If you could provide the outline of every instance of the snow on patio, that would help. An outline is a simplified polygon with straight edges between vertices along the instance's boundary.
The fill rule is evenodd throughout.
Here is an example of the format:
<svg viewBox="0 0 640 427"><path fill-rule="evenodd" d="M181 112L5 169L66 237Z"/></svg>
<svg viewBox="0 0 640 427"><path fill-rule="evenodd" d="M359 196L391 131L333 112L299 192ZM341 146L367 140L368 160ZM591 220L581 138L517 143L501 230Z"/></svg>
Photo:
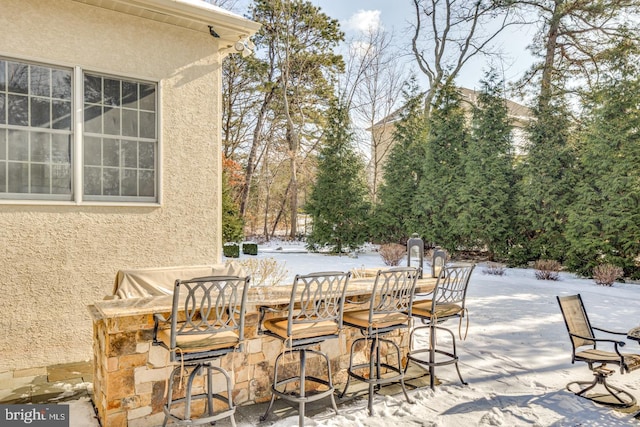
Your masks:
<svg viewBox="0 0 640 427"><path fill-rule="evenodd" d="M402 395L376 396L374 403L376 416L368 417L365 399L339 405L339 416L328 410L307 419L307 425L332 427L343 426L387 426L391 425L448 427L469 426L627 426L640 424L632 417L638 407L625 412L598 405L565 391L565 385L572 380L592 380L592 375L585 363L571 364L571 346L556 299L557 295L581 294L592 324L607 329L626 331L640 324L640 285L616 283L611 287L598 286L592 280L576 278L573 274L561 273L559 281L542 281L535 278L533 269L507 269L503 276L483 274L483 266L479 265L472 276L467 298L470 322L467 339L458 343L461 373L469 386L460 385L453 365L437 368L436 374L442 384L432 391L427 387L408 391L415 403L407 404ZM385 267L380 256L374 253L362 254L356 257L298 253L292 247L282 251L259 251L259 258L272 257L285 264L290 279L297 273L327 270L344 270L363 267ZM640 376L638 372L622 375L618 371L609 380L613 384L622 386L640 398ZM241 406L238 410L238 426L243 427L258 425L259 412ZM273 416L261 425L279 427L298 425L296 416L282 419ZM640 353L640 343L630 341L623 351ZM95 425L93 420L72 419L72 426ZM457 330L456 321L450 321L444 325ZM87 405L87 402L73 402L72 405Z"/></svg>

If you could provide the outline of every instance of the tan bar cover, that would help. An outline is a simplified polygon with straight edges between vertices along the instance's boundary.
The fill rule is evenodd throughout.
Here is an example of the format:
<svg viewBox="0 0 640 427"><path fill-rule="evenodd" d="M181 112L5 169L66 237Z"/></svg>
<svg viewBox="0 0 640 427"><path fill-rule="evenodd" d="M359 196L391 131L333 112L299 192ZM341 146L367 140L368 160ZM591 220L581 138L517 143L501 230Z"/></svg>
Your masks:
<svg viewBox="0 0 640 427"><path fill-rule="evenodd" d="M190 279L199 277L228 275L235 276L247 276L243 267L237 263L233 263L224 264L193 266L180 266L126 270L119 270L116 276L113 293L113 296L108 298L121 298L119 299L172 295L176 279Z"/></svg>

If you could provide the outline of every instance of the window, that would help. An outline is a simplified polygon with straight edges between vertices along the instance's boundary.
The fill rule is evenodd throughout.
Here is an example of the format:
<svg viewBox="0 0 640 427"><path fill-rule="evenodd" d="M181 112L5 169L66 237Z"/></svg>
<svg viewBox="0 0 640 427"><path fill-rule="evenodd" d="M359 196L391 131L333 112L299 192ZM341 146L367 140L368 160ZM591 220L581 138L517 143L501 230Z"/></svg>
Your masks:
<svg viewBox="0 0 640 427"><path fill-rule="evenodd" d="M21 198L71 200L71 83L72 70L28 64L0 58L0 196L10 195L16 198Z"/></svg>
<svg viewBox="0 0 640 427"><path fill-rule="evenodd" d="M157 85L153 83L64 68L33 64L0 57L0 199L35 200L61 200L152 203L157 202L157 157L158 153L157 118ZM83 123L81 136L74 133L79 121ZM82 113L75 115L73 105L82 105ZM82 86L82 93L74 93L74 87Z"/></svg>

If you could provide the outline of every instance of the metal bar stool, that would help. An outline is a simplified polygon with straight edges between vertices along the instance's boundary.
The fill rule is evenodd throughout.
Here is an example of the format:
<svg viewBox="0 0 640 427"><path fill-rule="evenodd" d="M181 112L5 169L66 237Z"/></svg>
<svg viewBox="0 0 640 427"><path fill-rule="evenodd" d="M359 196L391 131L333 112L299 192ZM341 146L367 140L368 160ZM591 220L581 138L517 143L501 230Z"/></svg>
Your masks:
<svg viewBox="0 0 640 427"><path fill-rule="evenodd" d="M460 373L454 333L450 330L438 325L447 320L455 318L460 318L459 334L461 334L461 323L466 314L465 299L470 278L475 265L467 266L452 266L441 268L437 283L430 299L414 301L411 316L422 321L425 325L412 327L410 335L408 359L405 371L409 368L410 363L414 362L423 367L427 367L429 371L431 389L434 389L435 381L435 366L454 364L461 382L466 385ZM414 336L416 332L422 330L429 330L429 348L414 348ZM448 333L451 337L451 348L437 348L436 331L442 331Z"/></svg>
<svg viewBox="0 0 640 427"><path fill-rule="evenodd" d="M171 419L179 425L196 425L209 424L224 418L230 418L231 424L235 426L234 414L236 409L232 401L232 379L224 369L210 363L215 359L232 352L243 351L245 311L249 277L223 276L212 276L185 280L176 280L174 287L172 311L168 320L162 314L155 314L154 335L153 344L167 348L170 353L170 361L177 363L169 379L167 393L167 402L163 409L165 416L163 427ZM185 370L191 370L187 382L184 397L174 398L174 380L176 376L180 378L180 389ZM226 379L227 397L214 392L214 371L221 373ZM203 370L206 371L206 391L193 394L194 381ZM200 399L206 399L206 412L197 417L193 417L192 402ZM214 399L222 401L226 409L215 412Z"/></svg>
<svg viewBox="0 0 640 427"><path fill-rule="evenodd" d="M384 384L399 382L408 402L413 403L408 395L404 382L404 373L399 346L392 340L382 336L398 329L408 329L412 308L413 295L420 269L408 267L378 271L370 298L366 309L344 312L344 324L359 329L363 336L354 340L351 344L347 383L339 397L343 397L348 389L352 377L368 384L368 407L369 415L373 415L373 399L374 391ZM354 350L357 344L363 341L370 342L369 357L369 362L354 365ZM396 349L397 365L392 365L387 361L381 361L381 344L386 344ZM360 370L365 370L366 374L358 374ZM388 372L382 373L383 367Z"/></svg>
<svg viewBox="0 0 640 427"><path fill-rule="evenodd" d="M299 426L304 426L305 404L330 396L332 408L337 412L329 358L326 353L311 347L329 339L338 338L342 327L342 322L345 292L351 273L335 272L320 272L307 275L299 275L295 276L287 317L276 317L265 320L265 316L268 311L275 312L271 307L261 307L260 332L282 340L285 347L275 360L271 400L265 414L259 419L266 420L272 408L276 397L299 404ZM280 378L280 363L283 357L294 354L299 353L299 374L285 378ZM327 379L307 374L307 354L319 355L325 361L327 372ZM317 389L307 390L308 383L320 385ZM298 383L297 388L286 387L292 383Z"/></svg>

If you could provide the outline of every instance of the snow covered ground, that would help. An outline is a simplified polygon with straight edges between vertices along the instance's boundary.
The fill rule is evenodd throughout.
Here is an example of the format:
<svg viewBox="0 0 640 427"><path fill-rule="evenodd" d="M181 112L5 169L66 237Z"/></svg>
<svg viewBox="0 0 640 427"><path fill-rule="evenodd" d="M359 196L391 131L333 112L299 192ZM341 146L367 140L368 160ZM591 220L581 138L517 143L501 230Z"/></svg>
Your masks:
<svg viewBox="0 0 640 427"><path fill-rule="evenodd" d="M602 287L589 280L562 273L559 281L542 281L535 278L533 269L506 269L504 276L486 275L481 264L475 270L470 283L467 299L470 321L467 339L458 343L461 373L469 385L462 386L452 365L438 368L437 375L442 384L432 391L427 387L408 391L415 403L407 404L402 395L376 396L374 403L376 416L368 417L365 399L339 405L339 416L328 410L307 420L309 426L430 426L437 427L496 426L639 426L640 422L633 419L633 415L638 408L625 412L598 405L565 391L565 385L572 380L592 380L592 374L584 363L571 364L569 340L556 299L557 295L581 294L593 325L615 330L626 331L640 324L640 285L615 283L612 287ZM385 267L378 253L361 254L357 258L299 253L292 247L278 251L272 246L260 251L258 257L272 257L285 264L290 279L297 273L328 270L345 270L362 267ZM610 379L611 384L622 385L640 399L640 372L622 375L618 371ZM279 427L297 425L297 415L283 419L272 418L264 424ZM253 417L242 417L238 425L242 427L258 425L257 415ZM640 353L640 343L630 341L624 351ZM75 402L71 405L86 405L86 402Z"/></svg>

